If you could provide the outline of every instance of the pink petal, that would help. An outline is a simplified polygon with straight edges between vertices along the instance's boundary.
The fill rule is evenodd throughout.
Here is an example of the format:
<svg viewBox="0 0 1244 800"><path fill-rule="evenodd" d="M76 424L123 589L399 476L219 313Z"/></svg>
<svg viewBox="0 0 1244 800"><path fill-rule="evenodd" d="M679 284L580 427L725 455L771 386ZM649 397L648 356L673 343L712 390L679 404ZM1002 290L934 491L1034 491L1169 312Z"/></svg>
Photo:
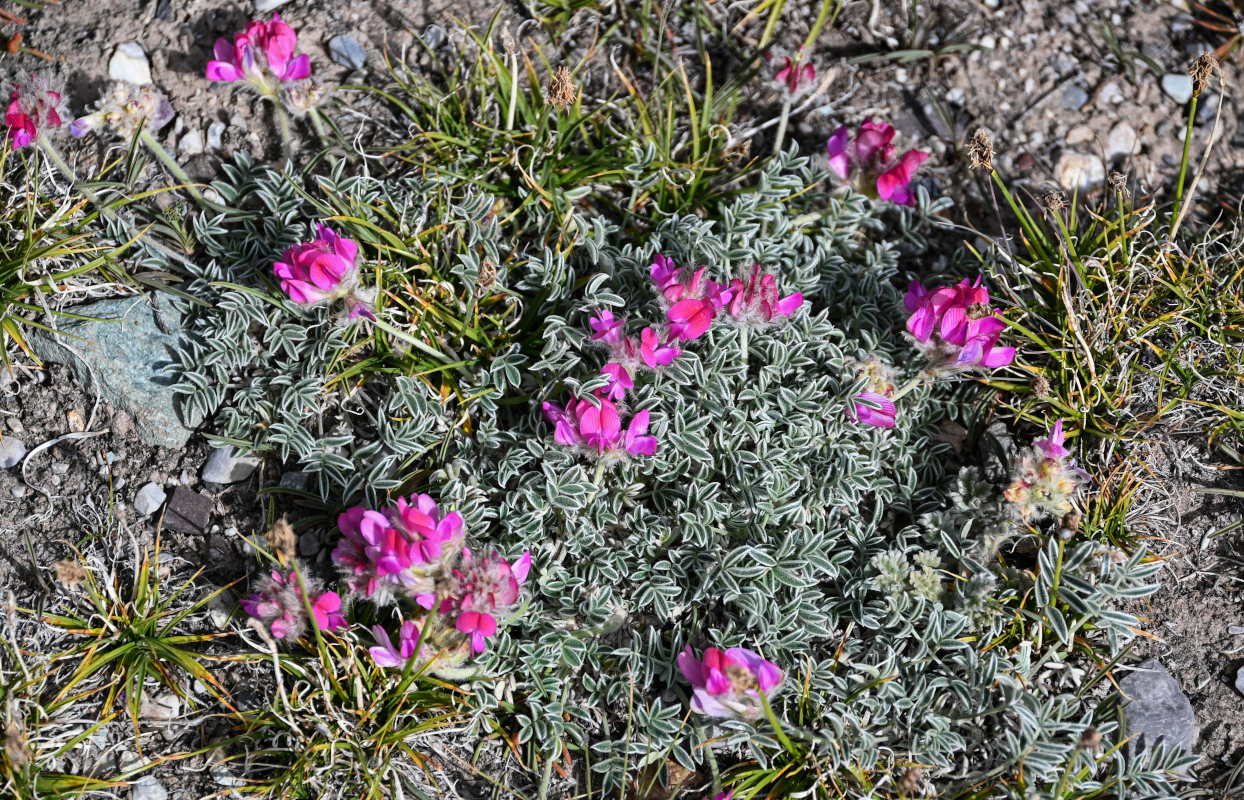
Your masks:
<svg viewBox="0 0 1244 800"><path fill-rule="evenodd" d="M209 61L206 70L206 76L208 80L216 82L230 82L239 80L243 78L243 73L234 64L224 61Z"/></svg>
<svg viewBox="0 0 1244 800"><path fill-rule="evenodd" d="M301 80L309 77L311 73L308 54L302 54L290 61L283 74L280 74L280 80L287 81Z"/></svg>

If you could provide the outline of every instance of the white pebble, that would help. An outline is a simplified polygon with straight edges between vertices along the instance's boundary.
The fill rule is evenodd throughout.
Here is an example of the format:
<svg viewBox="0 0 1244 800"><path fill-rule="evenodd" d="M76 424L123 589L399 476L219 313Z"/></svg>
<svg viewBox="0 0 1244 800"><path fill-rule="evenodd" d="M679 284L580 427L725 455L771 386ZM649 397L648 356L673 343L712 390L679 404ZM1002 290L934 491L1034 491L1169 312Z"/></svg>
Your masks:
<svg viewBox="0 0 1244 800"><path fill-rule="evenodd" d="M1187 102L1191 99L1193 92L1193 85L1191 76L1187 74L1172 74L1163 75L1161 83L1162 89L1166 94L1178 103L1182 104Z"/></svg>
<svg viewBox="0 0 1244 800"><path fill-rule="evenodd" d="M1134 154L1139 137L1133 127L1125 121L1120 121L1109 131L1106 149L1107 157L1112 158L1116 156L1128 156Z"/></svg>
<svg viewBox="0 0 1244 800"><path fill-rule="evenodd" d="M153 482L145 485L135 494L134 505L135 511L141 516L146 516L155 512L161 507L167 498L166 494L159 484Z"/></svg>
<svg viewBox="0 0 1244 800"><path fill-rule="evenodd" d="M1101 159L1079 153L1069 151L1063 153L1057 162L1055 170L1058 182L1063 189L1069 192L1076 190L1083 191L1090 189L1101 183L1105 177L1105 170Z"/></svg>
<svg viewBox="0 0 1244 800"><path fill-rule="evenodd" d="M220 150L223 146L222 141L222 137L226 127L223 122L216 120L208 127L207 134L207 149Z"/></svg>
<svg viewBox="0 0 1244 800"><path fill-rule="evenodd" d="M109 74L112 79L138 85L146 85L152 83L149 61L143 48L138 42L128 42L117 46L109 62Z"/></svg>
<svg viewBox="0 0 1244 800"><path fill-rule="evenodd" d="M131 795L131 800L167 800L168 796L168 791L153 777L148 775L140 778L132 784Z"/></svg>
<svg viewBox="0 0 1244 800"><path fill-rule="evenodd" d="M190 129L181 139L178 146L178 151L186 155L197 155L203 153L204 149L204 145L202 133L197 129Z"/></svg>

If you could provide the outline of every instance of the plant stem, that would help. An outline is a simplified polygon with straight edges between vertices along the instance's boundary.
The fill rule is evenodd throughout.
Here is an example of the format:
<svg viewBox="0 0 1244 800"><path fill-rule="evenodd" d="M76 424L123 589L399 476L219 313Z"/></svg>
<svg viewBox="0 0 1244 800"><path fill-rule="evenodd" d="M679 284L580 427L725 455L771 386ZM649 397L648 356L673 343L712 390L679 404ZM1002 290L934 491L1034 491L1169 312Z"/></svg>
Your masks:
<svg viewBox="0 0 1244 800"><path fill-rule="evenodd" d="M274 112L282 142L282 150L284 158L288 161L292 161L293 146L292 141L292 134L288 115L278 98L273 97L272 100L275 111Z"/></svg>
<svg viewBox="0 0 1244 800"><path fill-rule="evenodd" d="M170 173L182 186L193 199L206 209L220 213L227 213L231 209L208 200L195 187L195 182L191 180L177 162L145 127L140 133L140 138L144 145L151 151Z"/></svg>
<svg viewBox="0 0 1244 800"><path fill-rule="evenodd" d="M335 167L340 160L332 150L332 145L324 122L318 109L312 108L309 113L313 128L321 142L328 150L327 156L331 165Z"/></svg>
<svg viewBox="0 0 1244 800"><path fill-rule="evenodd" d="M1199 97L1195 93L1190 102L1189 115L1184 138L1180 170L1176 186L1175 201L1171 216L1172 226L1177 218L1184 191L1184 185L1190 152L1190 148Z"/></svg>
<svg viewBox="0 0 1244 800"><path fill-rule="evenodd" d="M435 348L388 323L383 321L378 317L372 317L369 321L379 329L384 331L388 334L410 344L418 350L439 360L446 366L454 363L451 357ZM469 375L460 363L455 367L460 374Z"/></svg>
<svg viewBox="0 0 1244 800"><path fill-rule="evenodd" d="M793 756L798 756L799 754L794 745L788 737L776 716L764 692L757 692L765 715L779 741L787 751Z"/></svg>
<svg viewBox="0 0 1244 800"><path fill-rule="evenodd" d="M720 769L718 765L711 745L703 747L707 756L712 782L712 789L714 793L720 793L722 790ZM695 728L702 742L708 740L703 724L697 721Z"/></svg>
<svg viewBox="0 0 1244 800"><path fill-rule="evenodd" d="M774 155L780 155L782 151L782 146L787 126L792 104L792 98L788 92L783 105L775 140L774 149Z"/></svg>

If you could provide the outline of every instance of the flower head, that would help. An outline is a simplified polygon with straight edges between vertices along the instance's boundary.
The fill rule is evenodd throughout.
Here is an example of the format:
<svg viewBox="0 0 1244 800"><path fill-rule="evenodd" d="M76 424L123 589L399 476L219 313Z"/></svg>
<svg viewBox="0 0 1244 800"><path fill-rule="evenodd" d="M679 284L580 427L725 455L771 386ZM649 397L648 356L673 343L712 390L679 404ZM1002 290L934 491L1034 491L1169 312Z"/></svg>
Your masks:
<svg viewBox="0 0 1244 800"><path fill-rule="evenodd" d="M74 120L70 124L70 134L78 139L92 130L102 127L110 128L123 138L131 138L140 127L151 133L157 132L171 121L175 113L173 107L166 98L150 86L138 86L118 80L96 105L97 111Z"/></svg>
<svg viewBox="0 0 1244 800"><path fill-rule="evenodd" d="M803 303L802 294L798 292L779 298L775 276L766 272L762 275L760 265L756 264L747 280L733 279L730 285L731 298L728 307L728 312L737 322L761 329L770 324L775 317L790 317Z"/></svg>
<svg viewBox="0 0 1244 800"><path fill-rule="evenodd" d="M311 607L311 618L320 630L332 631L347 624L344 615L340 613L341 601L336 592L322 590L307 578L300 579L297 569L286 574L274 569L260 584L257 591L239 602L247 613L263 622L274 638L293 640L300 638L305 631L308 619L304 598Z"/></svg>
<svg viewBox="0 0 1244 800"><path fill-rule="evenodd" d="M1004 496L1022 517L1066 514L1074 509L1074 497L1080 486L1089 480L1089 474L1075 465L1075 460L1070 458L1070 451L1063 446L1065 441L1062 422L1058 419L1047 438L1035 441L1032 447L1017 456L1014 466L1015 479L1004 492Z"/></svg>
<svg viewBox="0 0 1244 800"><path fill-rule="evenodd" d="M450 594L441 603L439 612L453 619L453 628L469 638L471 651L478 654L486 648L486 639L494 635L498 629L498 617L508 617L517 603L521 586L526 580L530 571L531 559L530 553L526 552L512 565L497 553L491 551L482 558L475 558L469 549L463 548L461 566L453 571L453 587Z"/></svg>
<svg viewBox="0 0 1244 800"><path fill-rule="evenodd" d="M565 446L582 448L594 451L597 455L617 457L624 453L632 455L653 455L658 442L655 437L646 435L649 422L649 412L645 410L633 415L625 431L621 428L621 418L617 405L607 397L597 396L599 405L578 398L570 400L564 408L548 402L542 404L545 417L555 425L555 441Z"/></svg>
<svg viewBox="0 0 1244 800"><path fill-rule="evenodd" d="M6 113L5 121L14 148L20 148L32 143L41 131L59 128L65 115L66 100L61 86L42 73L31 73L24 79L16 83L11 95L11 101Z"/></svg>
<svg viewBox="0 0 1244 800"><path fill-rule="evenodd" d="M896 405L887 397L878 393L864 392L856 396L852 402L852 407L846 411L848 418L861 423L878 427L893 428L896 420Z"/></svg>
<svg viewBox="0 0 1244 800"><path fill-rule="evenodd" d="M341 299L345 299L351 318L361 315L374 319L373 312L368 302L359 296L357 257L358 245L352 240L342 237L323 224L317 224L317 239L291 246L273 266L275 275L281 280L281 287L294 303L316 304Z"/></svg>
<svg viewBox="0 0 1244 800"><path fill-rule="evenodd" d="M380 603L392 601L395 591L400 590L412 596L425 608L431 608L436 598L436 577L447 568L464 538L463 521L457 511L441 516L437 504L429 495L421 494L398 500L396 506L379 511L359 506L351 508L339 516L338 524L342 537L332 555L350 589Z"/></svg>
<svg viewBox="0 0 1244 800"><path fill-rule="evenodd" d="M1006 325L989 303L989 294L978 278L974 284L965 279L955 286L930 291L917 282L911 284L904 299L905 306L911 315L905 325L934 367L942 370L969 369L976 367L991 369L1011 364L1016 353L1014 347L998 347L997 343Z"/></svg>
<svg viewBox="0 0 1244 800"><path fill-rule="evenodd" d="M292 56L298 39L293 29L275 14L271 22L255 21L248 23L246 30L235 34L233 43L223 38L217 39L214 48L215 59L208 62L206 73L208 80L222 82L245 81L263 94L273 96L277 89L272 80L279 82L303 80L310 76L309 56Z"/></svg>
<svg viewBox="0 0 1244 800"><path fill-rule="evenodd" d="M754 719L761 713L760 692L768 695L777 689L785 678L782 671L774 664L765 660L752 651L742 648L732 648L723 652L715 648L707 648L703 660L697 659L688 645L678 657L678 665L684 676L693 686L692 708L697 712L709 716Z"/></svg>
<svg viewBox="0 0 1244 800"><path fill-rule="evenodd" d="M847 126L839 127L827 142L829 164L833 172L845 182L851 183L857 190L872 197L908 206L915 205L915 196L910 187L912 176L930 154L913 149L896 158L892 141L897 131L887 123L875 123L866 118L852 141Z"/></svg>
<svg viewBox="0 0 1244 800"><path fill-rule="evenodd" d="M663 299L669 306L667 312L671 342L679 340L691 340L703 335L717 315L731 300L733 293L732 289L705 277L706 268L677 268L672 260L661 254L656 254L650 273Z"/></svg>
<svg viewBox="0 0 1244 800"><path fill-rule="evenodd" d="M775 73L774 80L784 85L789 94L793 96L798 94L803 86L810 84L815 80L816 70L811 63L802 63L805 56L805 48L801 46L794 59L787 57L783 57L784 66Z"/></svg>

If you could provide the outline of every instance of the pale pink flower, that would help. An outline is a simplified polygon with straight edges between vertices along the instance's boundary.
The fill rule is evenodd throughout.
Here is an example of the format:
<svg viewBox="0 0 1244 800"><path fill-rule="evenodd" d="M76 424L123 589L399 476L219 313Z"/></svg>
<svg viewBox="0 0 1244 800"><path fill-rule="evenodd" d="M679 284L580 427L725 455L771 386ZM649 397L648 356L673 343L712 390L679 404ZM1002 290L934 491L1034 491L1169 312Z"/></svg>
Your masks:
<svg viewBox="0 0 1244 800"><path fill-rule="evenodd" d="M601 373L607 377L608 383L605 396L616 402L621 402L624 398L627 391L633 388L634 384L632 376L626 368L619 364L611 362L602 367Z"/></svg>
<svg viewBox="0 0 1244 800"><path fill-rule="evenodd" d="M941 370L969 369L977 366L992 369L1010 364L1016 355L1014 347L997 347L1001 333L1007 325L990 306L988 290L981 286L979 277L974 284L965 279L954 287L944 287L931 291L914 281L904 297L905 308L912 313L905 325L934 367Z"/></svg>
<svg viewBox="0 0 1244 800"><path fill-rule="evenodd" d="M590 320L590 324L594 332L592 336L592 340L601 341L612 348L620 345L625 338L625 328L626 320L622 318L617 318L608 310L599 310Z"/></svg>
<svg viewBox="0 0 1244 800"><path fill-rule="evenodd" d="M746 281L736 278L731 281L730 288L732 296L728 306L728 312L736 321L757 328L765 327L776 317L790 317L803 303L802 294L798 292L779 298L775 276L768 273L761 274L760 264L755 264L751 273Z"/></svg>
<svg viewBox="0 0 1244 800"><path fill-rule="evenodd" d="M496 552L489 552L484 558L475 558L469 549L463 548L461 566L453 572L454 579L451 594L442 601L438 612L453 617L455 629L469 637L472 652L478 654L486 648L486 639L494 635L498 628L498 617L504 618L510 615L518 601L521 586L527 579L531 564L531 554L526 552L512 565Z"/></svg>
<svg viewBox="0 0 1244 800"><path fill-rule="evenodd" d="M1012 504L1022 517L1045 514L1066 514L1074 508L1074 499L1078 489L1090 479L1089 474L1077 466L1069 451L1063 445L1065 441L1062 420L1058 420L1052 428L1048 438L1035 441L1032 447L1018 455L1013 466L1014 480L1004 492L1005 499Z"/></svg>
<svg viewBox="0 0 1244 800"><path fill-rule="evenodd" d="M271 96L276 92L276 87L270 79L280 82L303 80L311 73L308 55L292 56L297 42L296 32L275 13L271 22L255 21L248 23L246 30L236 34L232 43L223 38L217 39L214 48L215 59L207 63L206 75L209 80L221 82L245 81L262 93Z"/></svg>
<svg viewBox="0 0 1244 800"><path fill-rule="evenodd" d="M354 241L341 236L322 223L317 225L317 238L313 241L296 244L287 249L280 260L273 264L274 274L280 279L282 290L296 303L313 305L340 299L345 301L351 319L360 315L374 319L374 314L370 306L360 295L357 264L358 246Z"/></svg>
<svg viewBox="0 0 1244 800"><path fill-rule="evenodd" d="M760 693L771 694L779 687L784 678L782 671L774 664L765 660L757 654L744 648L732 648L723 652L715 648L707 648L702 661L696 658L692 647L688 646L678 657L678 665L684 676L693 686L692 708L698 713L715 717L754 719L761 714Z"/></svg>
<svg viewBox="0 0 1244 800"><path fill-rule="evenodd" d="M258 591L241 600L240 604L247 613L263 622L269 629L274 638L295 640L302 636L306 629L308 617L304 603L304 596L311 606L311 617L319 630L332 631L344 626L346 622L344 615L340 613L341 601L336 592L321 590L307 578L300 582L297 571L291 571L286 575L274 569L258 586Z"/></svg>
<svg viewBox="0 0 1244 800"><path fill-rule="evenodd" d="M884 428L894 428L896 416L896 406L891 400L883 395L871 392L865 392L856 396L852 403L853 411L850 407L847 411L848 418L861 423Z"/></svg>
<svg viewBox="0 0 1244 800"><path fill-rule="evenodd" d="M915 196L910 185L914 173L928 157L928 153L913 149L896 159L893 141L896 131L888 123L874 123L867 118L860 127L855 139L851 140L846 126L839 127L827 142L829 164L833 172L845 182L851 183L862 194L903 205L915 206Z"/></svg>
<svg viewBox="0 0 1244 800"><path fill-rule="evenodd" d="M383 626L377 625L372 628L372 632L379 646L368 648L374 662L380 667L404 668L411 658L415 656L416 648L420 650L418 663L425 663L431 660L434 654L426 644L420 646L421 628L415 621L403 621L399 629L398 643L395 647Z"/></svg>
<svg viewBox="0 0 1244 800"><path fill-rule="evenodd" d="M11 94L11 102L6 112L5 121L14 148L20 148L33 143L41 132L58 128L62 125L66 101L61 87L43 73L31 73L27 78L18 82Z"/></svg>

